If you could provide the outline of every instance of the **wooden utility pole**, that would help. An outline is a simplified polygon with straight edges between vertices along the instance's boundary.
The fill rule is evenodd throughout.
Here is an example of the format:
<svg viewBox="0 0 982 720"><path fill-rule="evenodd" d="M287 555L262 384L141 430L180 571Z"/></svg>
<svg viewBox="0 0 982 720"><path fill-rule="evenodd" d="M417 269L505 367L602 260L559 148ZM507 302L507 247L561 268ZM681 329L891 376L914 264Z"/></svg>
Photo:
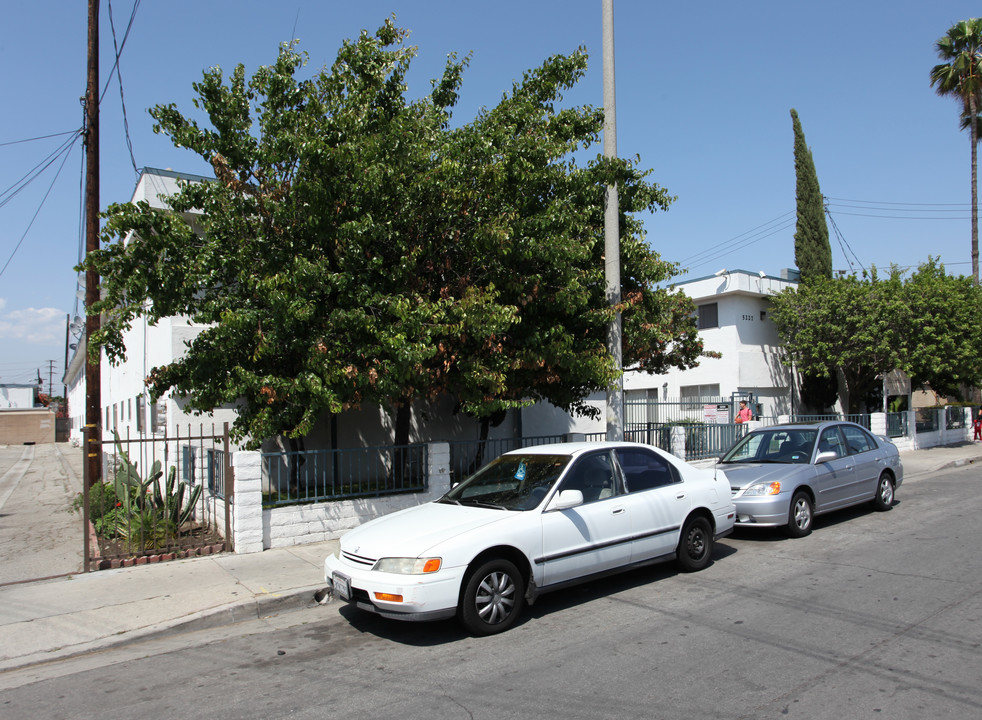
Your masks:
<svg viewBox="0 0 982 720"><path fill-rule="evenodd" d="M85 100L85 113L86 123L84 140L86 151L85 206L86 254L99 249L99 184L99 4L98 0L88 0L87 85ZM85 301L87 310L86 319L86 346L87 356L85 369L86 401L85 425L89 430L88 437L89 441L84 448L87 480L86 488L101 481L101 433L99 429L101 414L101 354L93 361L88 353L91 341L101 325L101 317L88 311L100 300L99 275L87 263Z"/></svg>

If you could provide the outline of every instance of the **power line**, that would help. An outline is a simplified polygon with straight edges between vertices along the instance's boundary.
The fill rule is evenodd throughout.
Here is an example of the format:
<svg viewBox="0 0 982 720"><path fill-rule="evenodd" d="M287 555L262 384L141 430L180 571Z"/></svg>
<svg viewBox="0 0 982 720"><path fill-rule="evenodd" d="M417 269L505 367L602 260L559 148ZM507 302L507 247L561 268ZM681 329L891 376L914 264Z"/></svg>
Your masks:
<svg viewBox="0 0 982 720"><path fill-rule="evenodd" d="M971 205L968 203L918 203L902 202L874 201L860 200L830 197L826 196L826 200L832 200L840 202L853 203L857 203L869 205L889 205L929 207L949 206L965 207Z"/></svg>
<svg viewBox="0 0 982 720"><path fill-rule="evenodd" d="M68 153L78 137L80 137L80 131L77 131L57 148L9 187L0 193L0 207L4 206L25 188L29 185L64 154Z"/></svg>
<svg viewBox="0 0 982 720"><path fill-rule="evenodd" d="M789 229L795 225L795 211L791 211L714 246L680 261L681 265L685 266L690 270L707 265L726 256L746 248L762 240Z"/></svg>
<svg viewBox="0 0 982 720"><path fill-rule="evenodd" d="M69 156L72 145L69 145L67 150L57 171L31 220L20 239L14 248L0 272L1 278L20 247L41 211L63 168ZM75 144L73 139L72 144Z"/></svg>
<svg viewBox="0 0 982 720"><path fill-rule="evenodd" d="M969 216L933 217L929 216L893 215L842 212L837 210L836 213L840 215L885 219L906 220L928 220L932 221L955 220L969 220Z"/></svg>
<svg viewBox="0 0 982 720"><path fill-rule="evenodd" d="M850 268L850 271L853 271L853 264L849 257L850 252L865 273L866 267L859 259L840 231L831 213L827 204L824 209L829 221L832 226L835 235L839 243L840 248Z"/></svg>
<svg viewBox="0 0 982 720"><path fill-rule="evenodd" d="M135 175L139 176L139 170L135 159L132 142L129 130L124 95L123 83L119 66L119 60L122 50L122 45L117 46L117 40L115 28L113 21L112 2L109 0L108 4L110 25L116 58L114 69L118 80L125 140ZM135 0L123 40L124 45L133 24L140 0Z"/></svg>
<svg viewBox="0 0 982 720"><path fill-rule="evenodd" d="M123 39L119 47L115 52L114 64L109 73L110 79L106 83L99 97L99 104L101 107L102 101L106 93L113 74L117 69L119 61L127 40L135 18L136 12L140 4L141 0L135 0ZM112 26L111 9L111 2L110 5L110 21Z"/></svg>
<svg viewBox="0 0 982 720"><path fill-rule="evenodd" d="M75 130L22 139L13 141L0 142L0 147L8 146L58 137L77 134L79 130Z"/></svg>

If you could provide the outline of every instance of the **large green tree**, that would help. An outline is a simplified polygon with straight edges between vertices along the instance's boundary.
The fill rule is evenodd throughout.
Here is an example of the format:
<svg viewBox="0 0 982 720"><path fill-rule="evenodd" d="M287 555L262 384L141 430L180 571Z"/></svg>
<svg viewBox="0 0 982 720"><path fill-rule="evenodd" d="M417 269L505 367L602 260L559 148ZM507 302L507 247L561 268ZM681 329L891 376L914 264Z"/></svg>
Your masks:
<svg viewBox="0 0 982 720"><path fill-rule="evenodd" d="M183 185L165 213L140 203L109 207L102 249L87 258L103 277L103 300L89 311L104 313L103 327L91 347L104 346L112 360L124 357L124 334L134 319L184 315L208 327L190 343L183 358L153 371L147 381L155 397L172 390L201 412L234 402L240 411L233 431L252 445L277 434L302 438L319 416L369 402L396 409L397 443L407 441L412 401L450 393L463 411L481 419L542 398L575 412L588 412L584 398L619 373L604 346L610 308L605 304L602 257L603 188L614 180L623 188L622 251L626 362L654 372L695 365L700 349L688 299L655 288L678 271L649 250L634 212L667 208L671 198L632 163L598 157L579 168L572 154L597 142L603 115L591 106L556 110L555 105L586 69L585 52L551 58L470 123L451 129L451 113L467 62L452 56L428 97L407 101L405 77L416 49L404 45L406 33L388 21L378 31L344 43L333 66L300 80L305 57L284 45L275 64L261 69L247 82L241 65L226 79L216 67L194 85L207 127L169 105L152 108L156 130L211 162L217 181Z"/></svg>
<svg viewBox="0 0 982 720"><path fill-rule="evenodd" d="M936 51L943 62L934 66L930 74L930 82L939 95L954 97L959 104L962 128L969 130L971 149L971 245L972 277L975 284L979 282L977 175L978 116L982 109L982 18L973 18L955 23L936 43Z"/></svg>
<svg viewBox="0 0 982 720"><path fill-rule="evenodd" d="M796 181L796 206L797 214L795 235L795 261L804 282L816 277L832 277L832 257L828 231L825 217L824 200L821 192L811 151L807 145L797 111L792 108L790 112L793 121L794 143L794 154Z"/></svg>
<svg viewBox="0 0 982 720"><path fill-rule="evenodd" d="M978 322L982 314L982 291L969 277L948 275L936 258L929 258L905 281L904 292L909 315L908 343L902 367L916 384L925 383L942 395L958 397L966 387L982 386L982 323Z"/></svg>
<svg viewBox="0 0 982 720"><path fill-rule="evenodd" d="M902 366L908 337L909 315L899 274L895 272L882 280L874 269L869 277L861 278L854 275L844 278L815 277L795 288L790 288L774 296L771 314L787 352L788 360L804 377L839 378L839 394L842 405L850 413L863 411L866 397L876 384L878 375Z"/></svg>
<svg viewBox="0 0 982 720"><path fill-rule="evenodd" d="M916 384L926 384L943 395L958 396L964 387L982 385L982 325L977 321L982 311L982 289L965 276L949 276L935 258L931 258L908 277L895 268L883 279L874 270L869 276L814 280L776 295L771 314L790 359L805 376L842 378L840 397L849 412L863 412L863 401L878 384L878 376L896 369L904 370Z"/></svg>

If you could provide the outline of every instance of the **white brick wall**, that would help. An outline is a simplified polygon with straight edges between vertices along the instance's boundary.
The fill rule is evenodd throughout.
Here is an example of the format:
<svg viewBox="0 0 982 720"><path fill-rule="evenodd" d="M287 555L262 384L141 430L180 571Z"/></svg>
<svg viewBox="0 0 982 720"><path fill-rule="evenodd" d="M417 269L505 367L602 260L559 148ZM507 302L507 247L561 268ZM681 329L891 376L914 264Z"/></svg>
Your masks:
<svg viewBox="0 0 982 720"><path fill-rule="evenodd" d="M427 492L280 507L263 510L262 505L261 453L257 452L236 452L232 458L235 477L234 528L235 549L237 553L259 552L265 549L311 543L338 538L345 532L373 518L405 508L435 500L449 489L450 448L448 443L429 443L428 448L429 479Z"/></svg>

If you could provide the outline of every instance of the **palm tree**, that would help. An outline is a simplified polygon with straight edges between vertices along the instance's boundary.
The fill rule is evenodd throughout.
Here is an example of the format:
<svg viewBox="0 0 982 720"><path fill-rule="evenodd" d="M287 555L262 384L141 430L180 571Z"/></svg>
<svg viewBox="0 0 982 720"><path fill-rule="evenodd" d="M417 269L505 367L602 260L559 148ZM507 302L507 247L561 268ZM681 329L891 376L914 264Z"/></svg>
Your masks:
<svg viewBox="0 0 982 720"><path fill-rule="evenodd" d="M977 119L982 106L982 17L955 23L935 45L940 58L946 62L935 66L930 74L931 84L940 96L953 96L961 103L962 128L969 128L971 140L971 250L973 283L979 284L977 176L977 163L978 123L969 119Z"/></svg>

